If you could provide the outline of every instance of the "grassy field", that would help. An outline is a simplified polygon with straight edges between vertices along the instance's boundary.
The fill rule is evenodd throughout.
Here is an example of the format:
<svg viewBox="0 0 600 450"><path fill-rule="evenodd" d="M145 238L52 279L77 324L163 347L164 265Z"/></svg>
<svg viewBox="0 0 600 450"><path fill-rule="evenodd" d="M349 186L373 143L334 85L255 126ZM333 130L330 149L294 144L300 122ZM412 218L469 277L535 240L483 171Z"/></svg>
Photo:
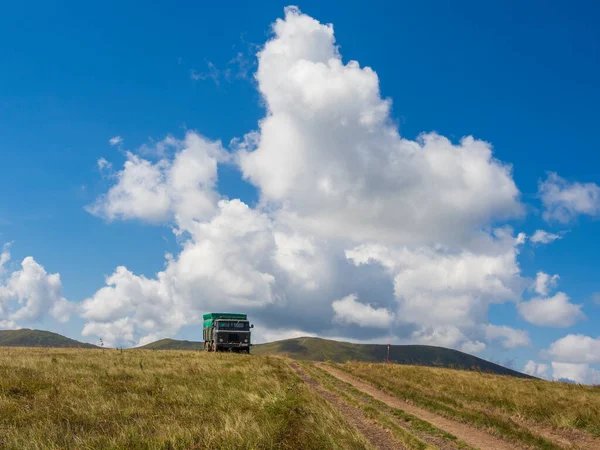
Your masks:
<svg viewBox="0 0 600 450"><path fill-rule="evenodd" d="M572 441L587 443L593 442L600 437L600 387L576 385L538 380L526 380L465 371L389 364L347 363L332 365L396 396L441 415L487 429L493 433L535 448L558 448L545 438L555 434L559 441L561 435Z"/></svg>
<svg viewBox="0 0 600 450"><path fill-rule="evenodd" d="M302 368L321 383L326 389L340 397L346 402L363 410L365 415L382 427L388 429L395 438L408 450L430 450L438 448L451 449L472 449L468 445L461 441L451 434L437 428L431 424L401 410L391 408L364 393L341 381L324 371L316 367L310 362L301 363ZM398 419L402 422L401 426L393 419Z"/></svg>
<svg viewBox="0 0 600 450"><path fill-rule="evenodd" d="M280 358L178 351L0 348L0 448L14 449L51 448L96 448L167 449L180 448L261 449L280 448L284 449L369 448L368 444L338 413L303 384L285 362Z"/></svg>

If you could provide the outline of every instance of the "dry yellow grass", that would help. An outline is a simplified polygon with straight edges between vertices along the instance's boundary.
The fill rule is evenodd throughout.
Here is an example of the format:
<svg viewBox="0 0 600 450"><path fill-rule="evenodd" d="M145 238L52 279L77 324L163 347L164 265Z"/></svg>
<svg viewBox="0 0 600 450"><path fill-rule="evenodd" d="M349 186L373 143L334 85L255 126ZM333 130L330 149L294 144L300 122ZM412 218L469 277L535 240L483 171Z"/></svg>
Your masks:
<svg viewBox="0 0 600 450"><path fill-rule="evenodd" d="M1 348L0 353L0 448L30 449L37 448L121 448L136 449L183 448L256 449L279 448L289 449L304 448L368 448L367 442L340 415L299 380L283 360L277 358L181 351L168 351Z"/></svg>
<svg viewBox="0 0 600 450"><path fill-rule="evenodd" d="M360 363L345 363L336 366L399 397L441 414L491 430L495 433L537 448L554 448L552 444L543 438L545 430L555 431L581 441L595 441L600 435L600 388L539 380L530 380L465 371L435 368L386 364Z"/></svg>

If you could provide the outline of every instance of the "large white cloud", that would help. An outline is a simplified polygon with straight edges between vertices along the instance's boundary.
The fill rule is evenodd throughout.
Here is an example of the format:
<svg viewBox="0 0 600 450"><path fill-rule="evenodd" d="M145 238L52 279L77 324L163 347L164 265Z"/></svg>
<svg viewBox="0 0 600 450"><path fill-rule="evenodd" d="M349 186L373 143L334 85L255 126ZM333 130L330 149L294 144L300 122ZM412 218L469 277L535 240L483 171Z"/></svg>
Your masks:
<svg viewBox="0 0 600 450"><path fill-rule="evenodd" d="M563 292L558 292L552 296L548 295L557 284L559 277L558 275L551 276L541 271L538 271L533 287L536 293L542 297L536 297L528 301L519 303L518 308L519 313L526 321L539 326L562 327L568 327L580 320L586 318L581 310L584 305L571 303L569 296Z"/></svg>
<svg viewBox="0 0 600 450"><path fill-rule="evenodd" d="M549 173L547 179L539 183L539 195L544 206L543 216L545 220L566 223L574 219L579 215L583 215L596 216L600 214L600 186L594 183L569 182L555 173Z"/></svg>
<svg viewBox="0 0 600 450"><path fill-rule="evenodd" d="M465 352L474 354L482 351L486 348L486 344L478 340L470 340L458 326L448 325L440 325L431 327L425 326L421 327L412 333L405 343L414 343L426 345L439 346L458 349Z"/></svg>
<svg viewBox="0 0 600 450"><path fill-rule="evenodd" d="M200 323L202 314L208 310L219 309L262 307L277 300L272 289L274 277L271 273L276 246L268 217L237 200L228 201L222 200L217 204L218 212L210 222L196 222L187 229L192 237L184 243L182 251L177 258L167 254L166 268L153 279L135 275L125 267L119 267L106 281L107 286L101 289L81 304L80 310L82 317L94 324L86 328L86 336L98 331L107 331L111 342L131 344L145 333L160 335L172 335L184 325ZM119 324L126 325L121 342L115 335ZM125 317L130 319L126 322L119 321ZM113 324L104 328L100 324Z"/></svg>
<svg viewBox="0 0 600 450"><path fill-rule="evenodd" d="M596 385L600 384L600 372L586 364L563 363L559 362L551 362L552 370L552 377L556 380L567 380L579 383Z"/></svg>
<svg viewBox="0 0 600 450"><path fill-rule="evenodd" d="M345 252L346 256L357 265L378 263L385 267L394 278L394 291L399 303L398 317L426 326L474 326L487 319L487 306L491 303L518 299L520 295L519 268L516 259L517 253L516 240L507 234L505 230L498 230L496 238L491 238L487 243L487 248L477 252L465 250L453 251L442 248L437 249L426 247L411 249L404 247L396 249L376 244L363 244Z"/></svg>
<svg viewBox="0 0 600 450"><path fill-rule="evenodd" d="M128 317L124 317L113 322L88 322L84 327L81 334L88 337L93 336L97 336L102 340L102 344L111 347L115 347L125 345L131 345L135 340L135 328L132 320Z"/></svg>
<svg viewBox="0 0 600 450"><path fill-rule="evenodd" d="M586 317L581 310L583 304L574 304L570 302L570 298L563 292L558 292L553 296L545 298L534 298L528 301L520 303L518 307L519 312L526 321L539 326L560 327L570 327L578 321Z"/></svg>
<svg viewBox="0 0 600 450"><path fill-rule="evenodd" d="M42 266L29 256L23 259L20 270L16 270L10 274L4 283L0 284L0 319L3 319L4 327L9 328L16 328L16 322L22 321L31 323L36 322L48 315L60 322L68 321L74 305L62 296L62 282L58 273L48 274ZM8 262L10 254L5 258Z"/></svg>
<svg viewBox="0 0 600 450"><path fill-rule="evenodd" d="M381 97L377 73L354 62L343 63L330 25L324 25L292 8L286 8L285 18L274 23L274 35L259 53L256 77L267 111L258 128L233 145L231 160L220 144L190 132L182 142L171 137L157 144L156 151L129 152L125 166L112 177L114 184L88 210L109 220L133 219L174 224L178 233L184 231L179 255L167 255L165 269L149 279L120 266L107 280L107 285L82 303L80 313L87 322L85 334L104 333L106 341L134 343L174 334L183 326L201 323L201 314L212 309L240 309L255 314L272 335L286 335L286 330L369 341L385 334L385 338L450 346L472 352L482 351L488 342L512 348L529 342L520 330L487 328L489 304L519 300L527 283L521 277L517 257L526 236L501 225L500 220L519 216L523 211L509 165L495 159L489 143L468 136L456 143L435 133L422 134L416 141L401 138L390 114L391 101ZM218 163L237 162L245 178L259 189L260 203L253 209L238 200L223 200L216 190ZM358 313L365 320L370 326L356 326Z"/></svg>
<svg viewBox="0 0 600 450"><path fill-rule="evenodd" d="M238 154L244 176L259 188L263 200L281 205L280 217L311 232L328 236L345 236L354 240L373 240L400 243L428 243L460 241L470 232L496 218L511 217L520 214L519 193L512 179L510 166L496 160L488 143L465 136L457 145L434 133L424 134L416 141L401 138L390 116L390 100L381 98L378 76L371 68L362 68L354 61L344 64L336 46L332 25L324 25L292 8L287 8L285 20L278 20L273 27L275 35L260 52L256 79L268 109L267 115L260 123L259 132L248 135Z"/></svg>
<svg viewBox="0 0 600 450"><path fill-rule="evenodd" d="M600 338L594 338L581 334L570 334L553 342L547 350L542 353L548 359L560 362L594 364L600 364Z"/></svg>

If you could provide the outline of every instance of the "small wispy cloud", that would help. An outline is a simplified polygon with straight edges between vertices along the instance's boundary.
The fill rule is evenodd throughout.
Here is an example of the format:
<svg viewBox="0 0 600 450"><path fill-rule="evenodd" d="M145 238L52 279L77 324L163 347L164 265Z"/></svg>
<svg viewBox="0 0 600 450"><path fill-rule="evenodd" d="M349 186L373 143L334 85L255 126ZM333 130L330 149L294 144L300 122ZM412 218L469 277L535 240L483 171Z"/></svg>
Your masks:
<svg viewBox="0 0 600 450"><path fill-rule="evenodd" d="M112 163L111 163L104 158L102 157L97 161L97 165L100 173L103 178L110 178L113 176Z"/></svg>
<svg viewBox="0 0 600 450"><path fill-rule="evenodd" d="M252 61L248 56L242 52L238 52L237 55L228 62L228 65L234 68L233 72L234 72L236 78L241 79L248 79L251 71L253 69L254 65Z"/></svg>
<svg viewBox="0 0 600 450"><path fill-rule="evenodd" d="M8 242L3 245L2 250L0 253L0 274L3 274L5 270L4 267L6 263L10 260L11 256L10 252L9 250L12 243L13 242Z"/></svg>
<svg viewBox="0 0 600 450"><path fill-rule="evenodd" d="M108 140L111 146L115 146L120 144L123 142L123 138L120 136L116 136Z"/></svg>
<svg viewBox="0 0 600 450"><path fill-rule="evenodd" d="M592 294L592 300L595 304L600 305L600 292L596 292Z"/></svg>
<svg viewBox="0 0 600 450"><path fill-rule="evenodd" d="M242 50L238 50L233 58L228 61L224 68L219 68L211 61L206 61L207 70L200 72L195 69L190 70L190 78L195 81L202 80L211 80L218 86L223 79L226 82L231 82L232 78L239 79L249 79L252 71L257 63L255 56L261 46L246 41L241 35L241 44ZM236 44L233 49L241 47Z"/></svg>
<svg viewBox="0 0 600 450"><path fill-rule="evenodd" d="M564 232L560 234L556 234L548 232L544 230L539 229L530 237L530 241L534 244L540 245L541 244L548 244L556 240L562 239Z"/></svg>
<svg viewBox="0 0 600 450"><path fill-rule="evenodd" d="M190 72L190 78L196 81L201 80L205 80L209 79L213 80L216 85L219 85L220 79L224 73L217 68L211 61L207 61L208 70L204 72L197 72L194 68Z"/></svg>
<svg viewBox="0 0 600 450"><path fill-rule="evenodd" d="M110 169L112 166L113 165L104 158L102 156L99 160L98 158L97 164L100 171L102 171L106 169Z"/></svg>

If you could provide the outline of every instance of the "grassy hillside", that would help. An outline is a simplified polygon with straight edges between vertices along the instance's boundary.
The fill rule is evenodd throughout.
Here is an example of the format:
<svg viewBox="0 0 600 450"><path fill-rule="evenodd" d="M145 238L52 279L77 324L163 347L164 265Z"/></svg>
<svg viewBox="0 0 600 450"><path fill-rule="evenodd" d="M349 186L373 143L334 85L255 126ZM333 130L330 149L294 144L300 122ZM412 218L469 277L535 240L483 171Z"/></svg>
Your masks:
<svg viewBox="0 0 600 450"><path fill-rule="evenodd" d="M330 405L322 401L308 386L301 382L282 358L276 358L202 352L119 350L0 348L0 447L10 449L72 448L157 449L272 449L356 449L371 448L362 436Z"/></svg>
<svg viewBox="0 0 600 450"><path fill-rule="evenodd" d="M99 348L91 344L84 343L62 336L62 335L46 331L26 329L21 329L17 330L0 330L0 347L44 347L67 348Z"/></svg>
<svg viewBox="0 0 600 450"><path fill-rule="evenodd" d="M543 441L545 437L561 443L561 435L576 443L576 448L600 448L600 387L577 385L534 379L518 379L481 373L449 371L445 369L385 364L351 362L329 365L363 380L380 389L410 403L440 415L479 427L534 448L554 448Z"/></svg>
<svg viewBox="0 0 600 450"><path fill-rule="evenodd" d="M348 361L381 362L386 361L387 345L365 344L355 344L310 337L304 337L279 341L253 346L254 355L275 354L283 354L298 360L331 361L342 363ZM420 345L392 345L390 351L390 360L394 363L427 366L433 366L471 370L477 370L490 373L526 378L532 378L524 374L462 352L446 348Z"/></svg>
<svg viewBox="0 0 600 450"><path fill-rule="evenodd" d="M204 350L204 343L200 342L181 340L170 339L166 338L143 346L137 347L138 349L151 350Z"/></svg>

